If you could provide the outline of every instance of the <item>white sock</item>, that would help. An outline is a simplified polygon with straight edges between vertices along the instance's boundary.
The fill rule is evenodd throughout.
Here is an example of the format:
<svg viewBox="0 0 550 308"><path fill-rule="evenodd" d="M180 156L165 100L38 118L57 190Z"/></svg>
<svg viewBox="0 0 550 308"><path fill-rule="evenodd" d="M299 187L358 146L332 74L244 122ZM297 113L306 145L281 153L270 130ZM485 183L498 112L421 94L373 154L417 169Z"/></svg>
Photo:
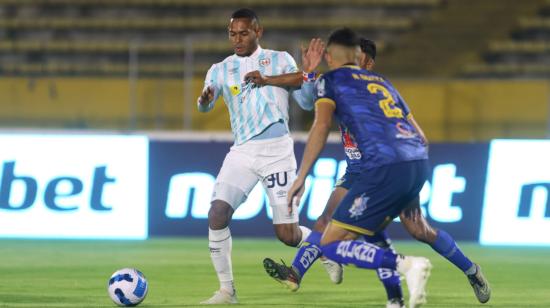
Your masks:
<svg viewBox="0 0 550 308"><path fill-rule="evenodd" d="M224 289L231 294L234 294L234 288L231 257L232 243L231 233L227 226L226 228L219 230L213 230L209 228L209 246L211 258L220 283L220 289Z"/></svg>
<svg viewBox="0 0 550 308"><path fill-rule="evenodd" d="M303 243L311 233L312 231L308 228L304 226L299 226L299 228L302 232L302 234L300 242L297 247L301 247L301 246Z"/></svg>

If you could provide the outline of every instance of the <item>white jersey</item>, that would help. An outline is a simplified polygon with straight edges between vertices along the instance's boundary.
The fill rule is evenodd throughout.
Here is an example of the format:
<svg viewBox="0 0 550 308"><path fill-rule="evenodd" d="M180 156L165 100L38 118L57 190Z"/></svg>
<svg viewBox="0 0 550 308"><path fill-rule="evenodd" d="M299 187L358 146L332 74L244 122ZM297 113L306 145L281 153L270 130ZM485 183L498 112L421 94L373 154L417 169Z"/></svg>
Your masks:
<svg viewBox="0 0 550 308"><path fill-rule="evenodd" d="M244 81L244 77L247 73L257 70L263 75L276 75L297 72L297 66L293 58L286 52L263 49L259 45L257 49L251 56L241 57L234 54L219 63L212 65L205 78L205 87L210 85L214 90L214 100L207 106L199 105L199 110L205 112L213 108L214 103L221 93L229 110L231 126L236 145L241 144L260 133L271 124L282 120L288 128L289 89L281 87L269 86L258 87Z"/></svg>

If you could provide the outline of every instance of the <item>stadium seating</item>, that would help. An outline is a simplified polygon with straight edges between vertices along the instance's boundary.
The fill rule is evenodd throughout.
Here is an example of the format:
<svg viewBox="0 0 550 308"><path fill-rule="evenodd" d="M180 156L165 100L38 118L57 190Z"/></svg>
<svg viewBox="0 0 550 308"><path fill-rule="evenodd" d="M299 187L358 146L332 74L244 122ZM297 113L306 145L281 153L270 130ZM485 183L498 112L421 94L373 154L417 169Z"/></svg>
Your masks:
<svg viewBox="0 0 550 308"><path fill-rule="evenodd" d="M287 50L299 61L299 46L315 36L325 37L335 27L350 26L377 42L379 52L376 69L390 78L402 93L432 141L467 141L494 138L546 137L550 66L550 0L218 0L0 0L0 76L0 122L4 126L133 130L175 129L214 130L229 130L226 107L220 101L208 115L198 113L194 105L202 86L205 73L211 65L232 53L226 34L228 17L236 7L251 7L257 11L265 28L262 47ZM291 104L291 130L307 130L313 116ZM524 82L480 80L480 78L535 78Z"/></svg>
<svg viewBox="0 0 550 308"><path fill-rule="evenodd" d="M498 40L491 41L482 53L483 62L467 65L463 71L463 76L472 77L522 78L548 78L550 74L550 27L550 1L540 1L540 5L532 13L520 17L514 21L514 27L505 38Z"/></svg>
<svg viewBox="0 0 550 308"><path fill-rule="evenodd" d="M389 46L403 33L413 30L418 20L428 12L443 5L443 0L356 0L343 2L334 0L277 0L273 1L229 0L74 0L0 0L0 28L4 29L0 43L0 72L9 76L45 76L104 75L120 76L128 73L130 52L134 52L138 59L140 76L151 77L180 77L185 69L202 76L211 63L216 62L232 52L227 40L226 29L229 15L235 8L250 6L257 10L266 31L262 45L268 48L288 50L297 55L301 43L314 36L326 36L331 29L342 26L349 26L378 41L380 47ZM184 54L192 51L193 67L183 65Z"/></svg>

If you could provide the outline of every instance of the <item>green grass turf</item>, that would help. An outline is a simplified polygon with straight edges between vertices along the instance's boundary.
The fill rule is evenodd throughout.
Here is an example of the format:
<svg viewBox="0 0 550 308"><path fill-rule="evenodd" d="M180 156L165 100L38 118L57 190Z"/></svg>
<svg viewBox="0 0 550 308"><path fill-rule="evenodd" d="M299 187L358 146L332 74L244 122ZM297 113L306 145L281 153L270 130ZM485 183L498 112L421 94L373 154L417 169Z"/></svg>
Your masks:
<svg viewBox="0 0 550 308"><path fill-rule="evenodd" d="M114 271L123 267L135 267L143 271L149 282L149 295L139 307L190 307L209 297L218 285L210 260L206 239L155 239L141 242L117 241L60 241L0 240L0 307L114 307L106 292L107 280ZM261 262L264 257L283 258L290 263L295 250L273 240L257 240L235 239L233 243L233 264L239 299L242 306L253 307L385 307L385 293L374 272L350 267L346 268L344 283L340 285L331 284L321 265L316 264L304 279L300 291L292 294L266 275ZM484 307L550 307L550 248L506 247L481 247L477 245L463 243L462 247L466 254L481 265L492 286L493 294L491 301ZM434 266L428 286L428 307L481 307L462 273L423 244L412 242L397 242L396 247L401 253L428 256Z"/></svg>

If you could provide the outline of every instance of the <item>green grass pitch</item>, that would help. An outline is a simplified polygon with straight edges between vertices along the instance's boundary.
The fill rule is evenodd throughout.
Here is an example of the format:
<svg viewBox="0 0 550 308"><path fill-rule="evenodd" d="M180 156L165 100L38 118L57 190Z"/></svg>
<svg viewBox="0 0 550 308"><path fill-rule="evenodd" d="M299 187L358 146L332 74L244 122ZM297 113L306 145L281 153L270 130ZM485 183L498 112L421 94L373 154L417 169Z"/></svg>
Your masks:
<svg viewBox="0 0 550 308"><path fill-rule="evenodd" d="M149 282L149 294L140 307L192 307L210 296L219 287L210 261L206 238L200 239L153 239L145 241L76 241L0 240L0 307L114 307L106 292L107 280L115 270L124 267L135 267L143 271ZM510 247L481 247L475 244L462 243L461 247L473 260L481 264L493 288L492 300L486 305L479 304L462 273L432 251L428 246L414 242L396 242L396 248L404 254L428 256L434 265L428 287L428 307L550 307L550 248ZM241 307L385 307L385 293L374 272L350 267L346 268L344 282L340 285L332 285L321 265L317 263L304 279L300 290L296 293L291 293L266 275L261 262L264 257L283 258L290 264L295 249L287 247L275 240L234 239L233 246L234 273Z"/></svg>

